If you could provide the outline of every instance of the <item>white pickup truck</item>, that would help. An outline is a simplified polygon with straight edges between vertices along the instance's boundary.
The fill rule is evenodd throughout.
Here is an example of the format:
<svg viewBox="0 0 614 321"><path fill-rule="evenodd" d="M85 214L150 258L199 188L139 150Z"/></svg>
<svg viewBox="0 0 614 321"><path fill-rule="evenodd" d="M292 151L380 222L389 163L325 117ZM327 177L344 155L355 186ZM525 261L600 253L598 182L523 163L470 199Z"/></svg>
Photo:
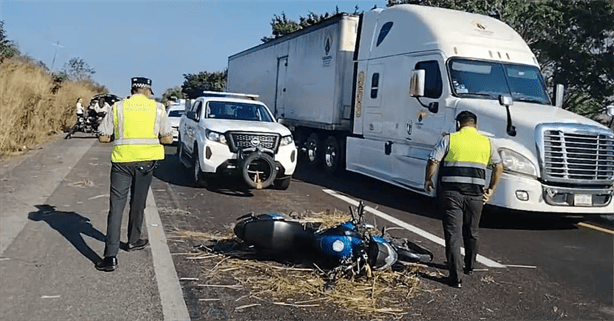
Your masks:
<svg viewBox="0 0 614 321"><path fill-rule="evenodd" d="M194 180L197 186L206 186L217 176L225 174L236 174L241 175L249 187L259 189L272 185L278 189L287 189L296 166L297 152L290 130L278 123L264 103L257 101L257 95L205 91L203 95L195 100L186 102L186 111L180 121L177 155L182 165L193 170Z"/></svg>

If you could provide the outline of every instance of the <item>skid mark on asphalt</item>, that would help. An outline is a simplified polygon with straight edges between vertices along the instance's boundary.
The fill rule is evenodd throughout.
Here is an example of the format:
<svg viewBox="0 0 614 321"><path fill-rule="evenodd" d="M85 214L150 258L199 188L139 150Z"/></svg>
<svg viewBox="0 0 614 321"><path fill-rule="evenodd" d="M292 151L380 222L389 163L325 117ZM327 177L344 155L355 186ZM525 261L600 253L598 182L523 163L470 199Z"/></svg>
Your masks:
<svg viewBox="0 0 614 321"><path fill-rule="evenodd" d="M406 229L409 231L414 233L442 246L445 246L445 240L421 229L398 219L376 209L366 206L365 205L365 210L377 216ZM507 266L478 254L476 260L480 263L492 268L504 268ZM354 206L358 206L359 202L348 197L340 194L333 190L328 189L324 189L323 192L342 200ZM464 248L461 246L461 254L464 254Z"/></svg>

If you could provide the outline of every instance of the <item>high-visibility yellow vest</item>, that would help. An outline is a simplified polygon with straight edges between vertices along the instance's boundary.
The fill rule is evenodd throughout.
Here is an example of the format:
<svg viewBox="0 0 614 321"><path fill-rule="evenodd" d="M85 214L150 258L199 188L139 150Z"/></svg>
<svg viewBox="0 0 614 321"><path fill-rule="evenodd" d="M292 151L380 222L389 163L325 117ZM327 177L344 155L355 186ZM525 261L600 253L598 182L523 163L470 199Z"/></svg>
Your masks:
<svg viewBox="0 0 614 321"><path fill-rule="evenodd" d="M158 160L164 159L164 148L159 141L160 123L164 110L164 106L142 95L134 95L128 99L117 103L113 106L114 120L114 134L115 138L111 158L111 162L128 162Z"/></svg>
<svg viewBox="0 0 614 321"><path fill-rule="evenodd" d="M490 140L486 136L479 134L475 128L471 127L463 127L460 131L450 134L450 142L447 154L444 159L441 176L441 181L445 183L468 184L478 185L483 187L485 185L486 169L491 157L491 146Z"/></svg>

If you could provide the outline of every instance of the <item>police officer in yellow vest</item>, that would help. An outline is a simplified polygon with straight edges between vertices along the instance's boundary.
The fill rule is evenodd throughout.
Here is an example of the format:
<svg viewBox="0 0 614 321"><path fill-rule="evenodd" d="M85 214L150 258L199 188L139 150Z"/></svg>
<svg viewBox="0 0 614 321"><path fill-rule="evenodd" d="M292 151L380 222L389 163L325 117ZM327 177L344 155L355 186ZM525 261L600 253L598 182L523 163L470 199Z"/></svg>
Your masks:
<svg viewBox="0 0 614 321"><path fill-rule="evenodd" d="M96 264L96 269L104 271L114 271L118 264L116 257L119 251L121 222L122 215L130 192L130 207L128 229L128 240L125 250L130 251L143 249L149 240L141 238L141 234L146 200L156 161L164 159L164 147L160 144L171 144L173 140L171 128L168 124L164 106L151 99L152 92L150 79L141 77L133 77L131 81L131 90L132 96L113 105L111 112L107 113L100 127L99 141L103 143L114 141L111 157L112 166L111 173L110 206L107 223L107 232L104 259Z"/></svg>
<svg viewBox="0 0 614 321"><path fill-rule="evenodd" d="M439 207L442 217L446 249L446 256L449 273L447 280L448 284L456 288L461 288L461 256L460 252L461 236L465 247L464 272L469 275L473 273L478 247L478 233L479 223L483 206L490 198L501 177L503 169L499 155L495 150L489 138L477 132L477 116L469 111L463 111L456 116L457 126L457 132L443 136L430 155L427 166L425 182L425 191L430 192L433 187L433 177L439 164L443 160L439 173L443 190L440 199ZM486 178L486 170L488 165L494 165L489 185L485 190Z"/></svg>

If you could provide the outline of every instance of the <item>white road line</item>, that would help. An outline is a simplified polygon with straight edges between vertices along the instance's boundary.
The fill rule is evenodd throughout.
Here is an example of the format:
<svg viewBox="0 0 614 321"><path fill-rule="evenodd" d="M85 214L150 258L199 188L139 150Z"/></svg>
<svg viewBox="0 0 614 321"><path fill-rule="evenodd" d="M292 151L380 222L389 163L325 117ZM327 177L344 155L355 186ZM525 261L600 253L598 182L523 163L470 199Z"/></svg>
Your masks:
<svg viewBox="0 0 614 321"><path fill-rule="evenodd" d="M442 246L445 246L445 240L414 226L400 220L378 210L367 206L365 206L365 210L377 216L406 229L409 231L414 233ZM489 267L494 268L505 268L506 266L495 261L478 254L476 258L476 261ZM323 192L338 198L354 206L358 206L359 202L348 197L340 194L333 190L327 189L323 189ZM464 248L461 246L461 254L464 254Z"/></svg>
<svg viewBox="0 0 614 321"><path fill-rule="evenodd" d="M150 189L147 197L145 213L146 221L148 224L147 228L153 260L154 269L162 305L164 320L169 321L189 321L190 317L184 299L182 290L167 243L167 241L151 188Z"/></svg>

